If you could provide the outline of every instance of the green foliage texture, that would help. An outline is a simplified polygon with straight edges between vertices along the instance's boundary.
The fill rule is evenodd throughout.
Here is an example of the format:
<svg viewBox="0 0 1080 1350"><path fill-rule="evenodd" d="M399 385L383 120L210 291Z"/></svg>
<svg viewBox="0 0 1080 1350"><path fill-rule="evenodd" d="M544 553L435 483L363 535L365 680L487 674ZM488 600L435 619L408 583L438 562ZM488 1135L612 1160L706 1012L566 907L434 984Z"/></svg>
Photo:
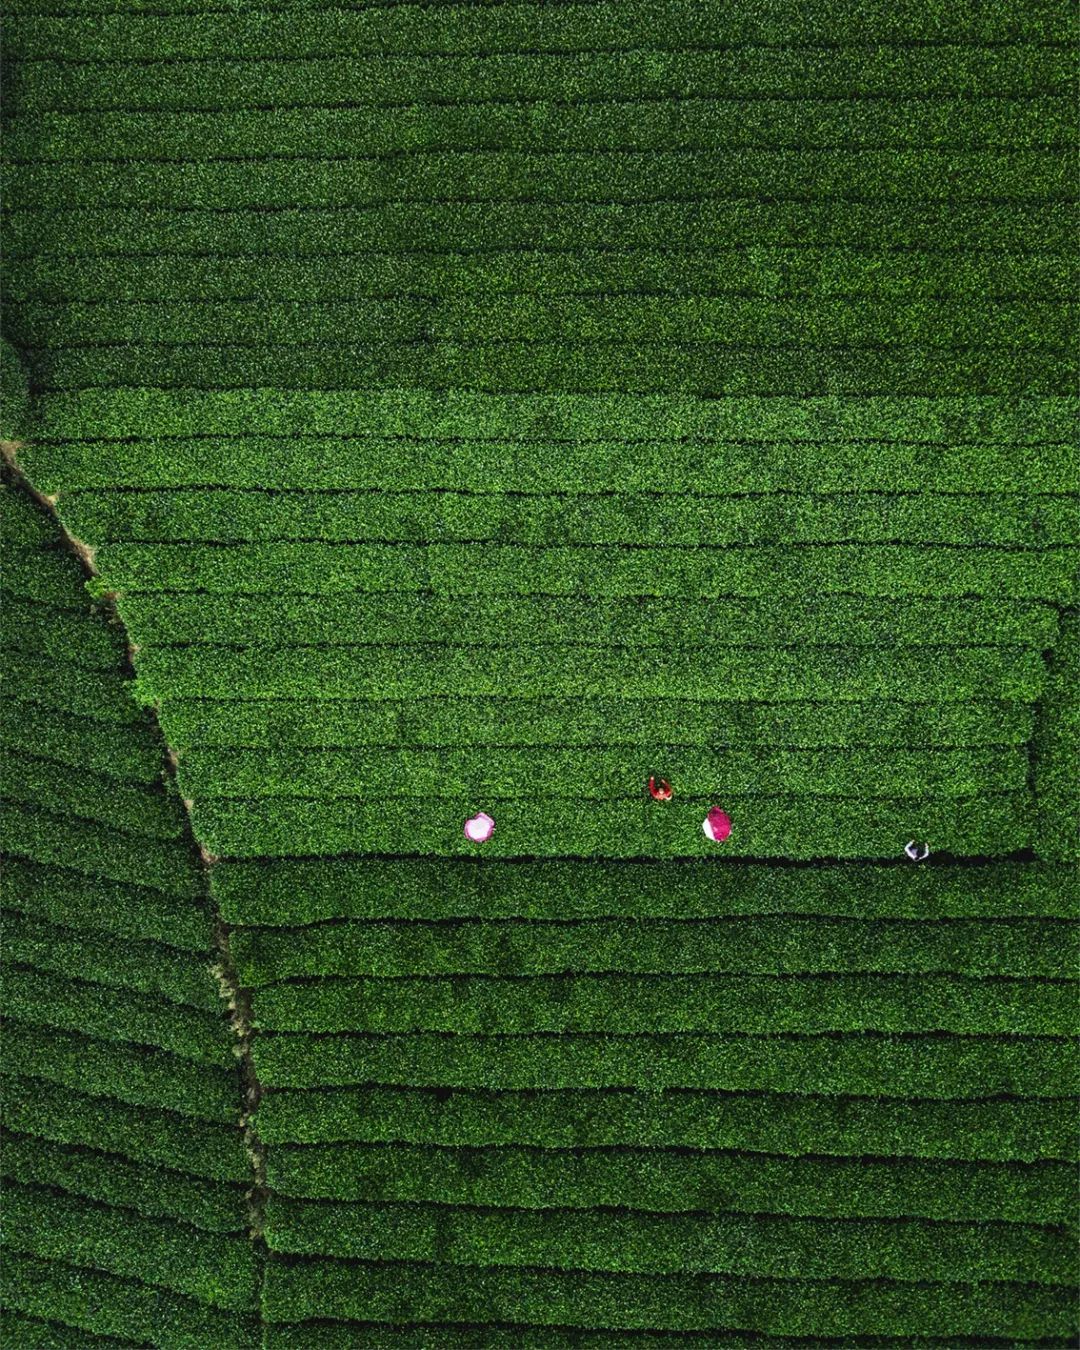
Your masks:
<svg viewBox="0 0 1080 1350"><path fill-rule="evenodd" d="M1080 705L1076 8L1062 0L972 5L905 0L8 0L3 28L0 657L3 1259L0 1334L11 1347L175 1347L179 1350L850 1348L1070 1347L1077 1343L1077 1024ZM483 845L461 828L480 809L497 821ZM724 842L701 830L714 805L732 821ZM649 776L670 780L672 800L652 800Z"/></svg>

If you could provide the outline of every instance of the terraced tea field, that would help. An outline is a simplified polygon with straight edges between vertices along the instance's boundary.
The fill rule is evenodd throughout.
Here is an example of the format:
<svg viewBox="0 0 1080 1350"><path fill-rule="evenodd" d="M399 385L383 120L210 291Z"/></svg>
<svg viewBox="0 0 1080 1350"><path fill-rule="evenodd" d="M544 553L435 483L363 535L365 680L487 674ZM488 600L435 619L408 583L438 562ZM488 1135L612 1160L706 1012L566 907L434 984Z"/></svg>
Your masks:
<svg viewBox="0 0 1080 1350"><path fill-rule="evenodd" d="M1077 436L1076 12L1058 0L969 9L939 4L678 0L388 0L356 6L308 0L10 0L4 26L3 666L5 1338L13 1346L325 1347L1064 1346L1075 1344L1080 475ZM481 842L462 828L481 813L495 826Z"/></svg>

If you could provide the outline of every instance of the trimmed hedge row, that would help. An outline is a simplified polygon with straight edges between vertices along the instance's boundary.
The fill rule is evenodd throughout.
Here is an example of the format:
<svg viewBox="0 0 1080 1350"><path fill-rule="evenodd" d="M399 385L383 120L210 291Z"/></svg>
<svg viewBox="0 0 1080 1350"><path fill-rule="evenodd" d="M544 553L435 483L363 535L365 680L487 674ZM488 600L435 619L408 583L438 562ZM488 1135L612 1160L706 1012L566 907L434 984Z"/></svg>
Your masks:
<svg viewBox="0 0 1080 1350"><path fill-rule="evenodd" d="M910 839L931 840L939 853L960 857L1005 857L1030 847L1034 807L1032 792L1025 791L955 799L822 798L725 795L724 807L734 823L731 841L721 847L703 835L702 819L711 802L676 802L662 812L650 800L591 803L586 811L571 799L488 799L482 805L500 822L497 832L484 846L485 857L675 858L724 855L730 858L838 859L893 858L904 861L903 850ZM369 801L277 798L209 798L194 802L191 819L198 838L218 858L282 858L361 853L475 855L478 847L465 838L461 823L480 803L464 797L440 810L424 796Z"/></svg>
<svg viewBox="0 0 1080 1350"><path fill-rule="evenodd" d="M266 1234L271 1250L308 1256L347 1257L368 1261L424 1261L452 1267L542 1267L554 1272L600 1270L644 1274L730 1273L754 1279L947 1281L972 1282L1011 1280L1052 1287L1068 1287L1074 1267L1074 1247L1067 1231L1024 1224L933 1222L909 1216L899 1221L864 1219L803 1219L771 1215L675 1215L569 1210L485 1210L450 1206L313 1203L270 1196L266 1214Z"/></svg>
<svg viewBox="0 0 1080 1350"><path fill-rule="evenodd" d="M91 617L88 608L77 611L34 600L6 598L0 608L0 645L7 649L69 662L73 653L77 652L80 666L115 673L125 659L124 646L117 628L87 621ZM36 559L27 559L31 567L36 569Z"/></svg>
<svg viewBox="0 0 1080 1350"><path fill-rule="evenodd" d="M63 494L68 481L93 488L190 486L322 490L449 490L467 492L687 492L718 495L777 491L786 479L791 491L999 492L1024 492L1045 490L1055 478L1062 492L1080 487L1080 462L1069 443L1052 439L1065 427L1038 428L1044 440L1010 446L990 441L991 430L979 441L961 440L956 427L925 427L922 435L947 437L930 460L917 438L890 442L823 428L825 439L776 439L767 427L748 442L714 440L691 437L680 443L668 432L649 441L636 436L621 441L607 436L588 439L589 456L573 438L526 437L510 432L460 437L439 430L417 438L406 430L385 438L347 431L316 438L300 430L245 438L221 431L165 438L115 439L124 423L116 418L104 454L100 440L35 441L32 452L35 474ZM137 409L135 391L93 391L85 393L107 415L103 395ZM297 391L282 390L276 398L286 403ZM43 419L53 403L40 404Z"/></svg>
<svg viewBox="0 0 1080 1350"><path fill-rule="evenodd" d="M54 556L58 556L56 531L44 512L33 510L20 492L10 486L5 476L0 482L0 524L3 528L4 555L42 549ZM18 354L8 343L4 349L6 361L19 362Z"/></svg>
<svg viewBox="0 0 1080 1350"><path fill-rule="evenodd" d="M10 264L28 256L116 253L167 253L296 255L436 250L479 251L514 249L660 249L681 238L694 251L740 247L789 247L793 237L809 248L849 248L854 238L862 249L1029 253L1035 240L1039 254L1071 254L1075 215L1058 201L958 201L943 213L941 201L852 201L823 198L808 201L702 200L694 202L556 202L473 201L414 203L390 201L345 210L314 207L302 211L284 204L280 210L172 211L144 203L99 211L87 206L54 213L50 230L44 232L40 212L6 211L0 234ZM886 386L881 392L900 395L905 391Z"/></svg>
<svg viewBox="0 0 1080 1350"><path fill-rule="evenodd" d="M205 542L284 543L306 538L332 542L386 541L495 543L553 547L577 544L652 544L667 548L821 543L901 543L997 546L1042 550L1055 545L1080 543L1074 502L1065 494L840 494L808 496L781 492L759 497L711 496L705 480L691 497L667 493L645 498L635 494L565 496L561 494L514 495L429 492L330 493L243 491L82 491L64 496L64 520L73 533L94 543ZM23 606L6 619L0 634L28 632L51 621L39 607ZM763 613L779 619L777 600L769 596L760 604ZM248 640L261 635L254 624Z"/></svg>
<svg viewBox="0 0 1080 1350"><path fill-rule="evenodd" d="M167 1336L171 1344L192 1350L211 1345L222 1350L256 1350L262 1341L254 1318L155 1285L58 1260L48 1260L9 1250L3 1262L2 1294L8 1308L47 1319L55 1319L93 1335L128 1338L138 1346Z"/></svg>
<svg viewBox="0 0 1080 1350"><path fill-rule="evenodd" d="M152 1047L95 1038L60 1028L12 1019L5 1026L5 1074L34 1077L96 1096L106 1096L131 1105L156 1107L205 1120L236 1123L239 1115L240 1093L237 1073Z"/></svg>
<svg viewBox="0 0 1080 1350"><path fill-rule="evenodd" d="M196 1064L230 1068L233 1062L232 1044L226 1036L223 1014L220 1010L207 1011L173 1003L164 1003L159 997L125 991L79 979L73 979L9 963L4 968L5 1012L20 1023L72 1031L109 1041L163 1049L172 1055Z"/></svg>
<svg viewBox="0 0 1080 1350"><path fill-rule="evenodd" d="M30 214L39 232L56 233L61 219L80 208L186 212L287 211L437 207L452 203L526 206L534 212L548 206L665 206L677 208L682 220L672 239L697 246L694 207L774 199L799 206L809 203L832 206L889 204L902 215L906 206L938 202L987 205L1003 210L1057 203L1065 216L1075 219L1073 180L1061 150L873 149L807 150L715 149L707 151L545 151L409 152L390 156L265 158L142 162L138 160L4 163L0 176L11 217ZM540 242L535 221L525 244Z"/></svg>
<svg viewBox="0 0 1080 1350"><path fill-rule="evenodd" d="M533 698L605 697L704 699L722 704L761 701L893 700L902 703L962 701L973 697L1032 702L1041 694L1046 676L1041 653L1018 647L692 647L655 650L644 661L636 648L583 646L559 641L557 633L544 645L460 646L442 642L344 647L275 648L272 662L263 648L189 646L145 649L140 655L136 696L148 704L179 696L241 701L282 698L309 698L316 689L320 700L502 697L523 700L522 712ZM647 581L648 567L619 566L620 558L587 558L594 584L631 594L634 571L656 590L667 579L678 594L678 577ZM229 586L232 597L244 596L239 564L229 560L205 581ZM548 584L571 588L571 570L560 557L547 557ZM303 553L298 553L295 569L283 559L262 585L276 575L302 588ZM930 585L929 580L895 574L876 581L882 589ZM983 571L986 591L994 589L993 570L985 565L968 569L957 563L955 589L962 590L965 572ZM749 584L766 588L767 570L763 563L747 568L758 573ZM722 595L722 583L705 576L695 584ZM258 573L258 554L244 560L253 580ZM200 578L189 575L174 579L191 590ZM1027 588L1019 578L1015 589L1040 590L1038 579L1032 577ZM345 562L335 580L343 589L349 564ZM463 576L449 583L460 594L467 583ZM792 596L778 575L775 590ZM460 719L470 716L467 702L458 709ZM864 588L873 591L876 580L868 577ZM837 566L833 586L843 585ZM1014 589L1000 576L1002 590ZM603 561L613 563L605 576ZM153 584L169 584L162 575ZM505 729L513 741L513 723Z"/></svg>
<svg viewBox="0 0 1080 1350"><path fill-rule="evenodd" d="M1073 388L1080 365L1074 353L1040 346L939 349L931 347L868 347L858 344L808 349L794 345L731 347L721 344L637 345L601 341L573 346L547 342L407 343L295 346L123 344L88 348L69 347L57 354L28 350L42 394L156 384L169 391L192 386L217 390L243 390L268 386L307 391L330 390L357 384L386 389L407 383L490 392L546 392L561 386L584 392L646 393L671 388L706 397L793 394L803 396L870 396L891 389L909 396L945 396L971 392L1012 397L1064 393Z"/></svg>
<svg viewBox="0 0 1080 1350"><path fill-rule="evenodd" d="M1074 1301L1071 1289L1005 1282L958 1283L776 1279L749 1280L719 1276L652 1276L530 1270L470 1270L426 1264L352 1263L325 1258L268 1262L264 1306L269 1321L300 1322L310 1318L347 1318L369 1322L506 1322L600 1329L736 1330L806 1338L818 1334L837 1337L883 1334L897 1336L1068 1337L1074 1327Z"/></svg>
<svg viewBox="0 0 1080 1350"><path fill-rule="evenodd" d="M155 1219L85 1201L50 1188L7 1183L3 1204L8 1217L3 1240L7 1248L49 1261L60 1261L142 1281L149 1269L154 1278L145 1282L218 1307L244 1311L255 1306L255 1266L251 1246L223 1234L212 1233L167 1219Z"/></svg>
<svg viewBox="0 0 1080 1350"><path fill-rule="evenodd" d="M840 1218L908 1218L1068 1224L1073 1218L1073 1170L1066 1164L1006 1165L888 1159L782 1158L715 1151L695 1152L676 1149L530 1149L512 1146L483 1149L384 1144L293 1147L281 1144L268 1152L269 1181L277 1195L358 1203L401 1202L548 1210L618 1208L659 1213L724 1211Z"/></svg>
<svg viewBox="0 0 1080 1350"><path fill-rule="evenodd" d="M0 744L8 751L20 751L74 769L123 781L159 785L162 771L161 748L134 734L135 728L130 725L110 725L99 719L79 715L71 716L26 702L17 707L17 715L0 719Z"/></svg>
<svg viewBox="0 0 1080 1350"><path fill-rule="evenodd" d="M804 348L920 347L950 352L960 347L992 351L1008 345L1060 351L1070 349L1080 309L1067 300L984 301L974 297L960 308L952 300L912 298L899 307L893 297L878 302L864 297L829 299L650 295L534 296L451 297L294 302L112 302L45 304L29 302L8 306L7 331L24 347L42 351L124 344L211 345L216 348L232 343L268 348L340 344L344 335L377 333L380 344L564 344L571 349L598 343L650 348L712 346L719 349L788 347L797 331Z"/></svg>
<svg viewBox="0 0 1080 1350"><path fill-rule="evenodd" d="M575 103L611 99L613 89L625 100L704 97L872 98L879 109L883 100L912 97L1069 95L1074 81L1074 62L1068 45L878 44L828 47L774 45L671 50L656 47L654 38L647 48L598 50L583 54L532 49L527 53L438 54L404 51L391 58L350 48L348 55L305 58L296 54L234 60L219 50L203 62L150 61L125 64L122 79L103 79L96 63L80 64L42 54L28 61L13 47L8 54L11 105L17 116L39 116L45 111L244 109L311 109L342 104L370 107L433 103L449 111L459 99Z"/></svg>
<svg viewBox="0 0 1080 1350"><path fill-rule="evenodd" d="M377 699L329 700L279 699L242 702L232 699L185 698L172 693L158 714L171 744L181 751L196 746L358 748L368 746L466 747L505 744L507 723L513 725L515 744L539 746L629 745L656 751L679 746L758 744L799 748L860 745L1015 746L1030 740L1034 715L1030 705L978 697L961 702L903 703L885 700L753 702L601 697L543 698L469 697L466 720L459 704L445 700ZM166 605L171 597L155 596L144 603ZM333 597L320 600L319 608L333 610ZM257 600L246 597L244 609L257 608ZM122 604L125 610L140 598L128 596ZM193 604L205 603L205 596L191 596Z"/></svg>
<svg viewBox="0 0 1080 1350"><path fill-rule="evenodd" d="M450 633L462 645L535 642L539 634L557 629L563 642L650 648L677 645L751 645L1028 646L1047 651L1056 641L1057 610L1041 601L1003 601L992 597L920 598L918 624L900 622L896 605L884 605L880 598L832 594L793 606L788 597L765 596L700 599L691 607L671 597L590 597L483 594L464 598L422 593L342 593L321 597L318 606L291 594L246 596L242 607L212 600L202 593L128 593L121 598L120 611L143 645L244 645L280 648L302 645L356 645L422 641Z"/></svg>
<svg viewBox="0 0 1080 1350"><path fill-rule="evenodd" d="M213 869L210 885L223 916L230 924L296 926L333 918L372 919L521 918L566 920L605 918L709 918L730 915L821 915L867 919L1076 917L1077 903L1068 866L1042 863L1002 863L913 867L884 864L838 864L792 869L741 863L733 867L715 858L674 862L559 859L515 862L409 857L390 860L376 857L224 862Z"/></svg>
<svg viewBox="0 0 1080 1350"><path fill-rule="evenodd" d="M83 1331L49 1319L30 1318L6 1309L0 1309L0 1335L6 1344L13 1344L32 1350L100 1350L104 1347L110 1347L114 1350L138 1350L135 1342Z"/></svg>
<svg viewBox="0 0 1080 1350"><path fill-rule="evenodd" d="M388 798L402 794L434 800L472 798L510 799L641 800L650 763L642 754L610 749L495 746L480 751L443 749L422 751L383 748L367 753L360 751L197 749L184 752L177 771L180 788L187 797ZM665 774L678 785L680 797L703 799L718 791L761 795L804 793L813 797L889 796L937 799L1022 791L1027 781L1028 759L1021 749L851 748L810 751L758 747L715 751L686 749L660 751Z"/></svg>
<svg viewBox="0 0 1080 1350"><path fill-rule="evenodd" d="M52 1232L52 1215L80 1195L107 1205L95 1253L107 1263L119 1246L141 1243L138 1214L160 1216L198 1247L200 1229L229 1238L241 1259L250 1260L243 1184L250 1174L237 1125L240 1086L219 999L209 971L210 917L175 793L162 788L163 746L146 714L136 708L125 680L123 634L91 609L77 560L54 545L55 527L23 494L6 488L1 495L6 555L32 595L45 580L53 605L7 603L4 621L10 668L18 682L4 717L6 849L4 932L5 1077L5 1148L10 1246L30 1245L65 1262L90 1257L66 1232ZM21 1210L25 1196L44 1198L50 1217L43 1223ZM125 883L139 877L162 889L150 890L98 880L101 871ZM223 1122L218 1128L160 1110L161 1105ZM53 868L29 861L26 855L63 864ZM63 1299L49 1314L65 1316ZM151 1244L149 1262L162 1255Z"/></svg>
<svg viewBox="0 0 1080 1350"><path fill-rule="evenodd" d="M315 980L281 983L259 990L254 1002L255 1026L269 1032L349 1033L448 1033L480 1036L497 1027L499 1036L547 1034L574 1035L616 1032L621 1036L697 1033L785 1034L950 1032L965 1035L1068 1036L1074 1025L1077 987L1073 980L978 978L950 975L628 975L608 974L517 977L469 975Z"/></svg>
<svg viewBox="0 0 1080 1350"><path fill-rule="evenodd" d="M810 247L750 245L731 250L520 250L489 254L454 251L452 239L446 249L427 252L378 252L304 256L234 256L224 268L219 257L138 255L85 257L78 254L23 259L7 284L9 308L21 301L58 302L223 301L257 297L264 301L324 302L362 297L527 294L551 296L629 292L689 294L889 298L978 296L984 301L1014 297L1071 299L1078 267L1070 256L1034 252L986 256L975 253L893 252L854 247L823 251ZM875 116L881 116L887 105L875 102ZM739 104L749 114L753 104Z"/></svg>
<svg viewBox="0 0 1080 1350"><path fill-rule="evenodd" d="M55 612L69 606L81 590L84 577L72 556L50 549L9 551L5 548L3 586L5 609L13 600L29 601ZM75 651L85 647L80 654L87 667L105 672L119 664L115 656L106 657L106 645L110 631L103 625L94 625L98 632L86 631L90 626L83 624L84 633L75 646ZM41 626L37 625L37 634L26 634L32 640L44 641Z"/></svg>
<svg viewBox="0 0 1080 1350"><path fill-rule="evenodd" d="M38 864L23 858L6 858L4 904L35 919L83 931L85 941L93 946L97 932L121 938L160 943L202 956L208 949L211 920L204 896L196 903L178 905L170 892L111 881L89 875L76 868Z"/></svg>
<svg viewBox="0 0 1080 1350"><path fill-rule="evenodd" d="M1080 401L1077 397L1034 397L1018 403L978 395L939 399L886 396L862 399L772 397L713 401L675 393L642 397L587 395L487 395L465 390L320 391L307 393L285 390L187 390L181 393L159 387L58 396L44 401L33 445L21 453L42 490L59 492L79 486L120 484L120 446L92 455L110 478L94 479L79 451L102 440L135 438L143 472L133 483L153 486L154 452L179 449L173 441L187 437L302 437L276 449L284 465L302 471L291 485L311 488L319 483L318 436L379 438L419 438L426 443L412 458L414 471L431 470L432 443L445 438L523 440L534 448L509 466L520 472L535 454L542 457L541 489L574 487L584 473L593 487L682 489L675 443L748 441L737 453L730 445L691 447L697 479L734 492L781 487L845 491L888 487L890 473L921 471L902 484L907 490L1012 491L1023 481L1004 472L1014 456L1031 476L1028 490L1063 492L1080 488L1080 457L1074 444ZM752 478L741 482L730 469L716 476L702 471L701 450L732 456ZM367 485L394 488L439 486L438 477L405 482L400 460ZM822 449L846 442L882 442L870 451L862 444L848 463L823 462ZM54 448L64 466L60 480L42 476L38 461L49 441L72 441ZM803 468L761 456L761 446L774 444L796 456ZM597 476L609 467L603 454L616 454L622 477L609 482ZM207 471L217 456L212 446L200 446ZM926 445L953 451L927 462ZM634 477L643 464L652 468L656 479ZM499 482L481 474L474 482L492 489ZM88 426L94 427L95 441L82 441ZM625 441L641 442L629 456Z"/></svg>
<svg viewBox="0 0 1080 1350"><path fill-rule="evenodd" d="M485 1345L523 1350L567 1350L571 1347L601 1347L605 1350L653 1350L657 1347L703 1346L744 1350L762 1340L743 1332L638 1330L624 1331L531 1326L520 1323L477 1324L429 1322L404 1328L398 1324L345 1322L322 1319L290 1324L268 1324L265 1329L265 1350L306 1350L315 1335L321 1350L383 1350L388 1334L409 1350L474 1350L477 1334L483 1334ZM909 1350L911 1339L880 1335L869 1338L814 1337L812 1344L825 1350L849 1350L855 1346L870 1346L877 1350ZM974 1338L951 1337L947 1339L921 1337L921 1345L949 1350L977 1346ZM1010 1346L1042 1350L1055 1346L1067 1350L1068 1340L1043 1338L1037 1341L1011 1339Z"/></svg>
<svg viewBox="0 0 1080 1350"><path fill-rule="evenodd" d="M690 97L665 105L654 98L633 102L621 94L606 101L466 102L447 105L416 104L392 108L325 107L181 113L44 114L24 127L17 116L7 137L6 162L34 164L105 159L202 159L291 157L297 155L341 156L487 150L512 151L699 150L715 153L716 147L767 149L955 148L959 145L1008 150L1068 147L1078 131L1075 103L1063 95L1020 98L864 101Z"/></svg>
<svg viewBox="0 0 1080 1350"><path fill-rule="evenodd" d="M482 920L338 921L297 928L240 928L231 934L231 950L243 983L251 988L303 977L496 974L501 977L598 972L653 974L734 973L744 974L887 973L1069 978L1076 971L1080 934L1068 920L1040 919L866 919L787 915L747 917L562 921Z"/></svg>
<svg viewBox="0 0 1080 1350"><path fill-rule="evenodd" d="M65 817L74 817L156 840L174 840L182 836L183 829L174 790L157 783L151 786L121 784L115 777L83 770L74 778L69 766L33 755L8 750L0 767L0 793L9 800Z"/></svg>
<svg viewBox="0 0 1080 1350"><path fill-rule="evenodd" d="M1073 1104L1068 1098L1026 1100L1013 1096L970 1101L898 1100L880 1097L794 1095L700 1091L560 1090L473 1091L450 1088L365 1087L267 1091L259 1106L259 1131L269 1146L268 1164L288 1164L280 1146L344 1141L450 1147L523 1145L536 1148L637 1147L746 1150L802 1157L808 1153L866 1160L868 1156L1002 1162L1074 1161L1078 1155Z"/></svg>
<svg viewBox="0 0 1080 1350"><path fill-rule="evenodd" d="M40 971L75 977L113 988L132 990L172 1004L186 1005L221 1017L221 998L210 975L211 957L209 932L205 935L206 950L194 954L157 943L127 939L121 946L114 933L107 934L45 922L5 906L0 912L3 924L5 960Z"/></svg>
<svg viewBox="0 0 1080 1350"><path fill-rule="evenodd" d="M150 1217L81 1200L50 1188L9 1183L5 1189L5 1243L8 1249L43 1259L87 1266L175 1291L210 1305L240 1311L253 1307L256 1293L255 1255L250 1245L227 1234L213 1233L169 1220Z"/></svg>
<svg viewBox="0 0 1080 1350"><path fill-rule="evenodd" d="M170 1167L156 1167L98 1151L55 1144L39 1138L5 1133L0 1161L5 1176L21 1183L46 1186L114 1207L133 1210L145 1216L177 1220L211 1232L240 1233L246 1229L247 1215L244 1187L197 1179Z"/></svg>
<svg viewBox="0 0 1080 1350"><path fill-rule="evenodd" d="M68 60L175 60L232 56L264 58L269 50L295 57L339 53L472 53L489 50L601 50L612 48L612 7L589 4L536 5L515 4L492 6L396 6L359 10L318 9L204 15L196 25L181 16L102 13L90 18L12 18L7 39L13 58L63 57ZM780 0L763 0L752 9L733 11L721 4L694 0L638 0L619 9L618 36L623 47L689 49L737 44L795 46L804 41L816 45L823 30L835 45L900 42L1051 43L1071 41L1076 35L1075 16L1054 0L1033 0L1020 11L960 13L942 0L873 0L854 12L840 0L819 0L810 11L793 12Z"/></svg>
<svg viewBox="0 0 1080 1350"><path fill-rule="evenodd" d="M0 833L4 851L18 860L85 873L94 883L113 882L149 888L192 901L202 895L202 879L195 869L189 842L183 839L161 840L111 829L106 833L90 822L58 816L15 802L5 802Z"/></svg>
<svg viewBox="0 0 1080 1350"><path fill-rule="evenodd" d="M468 1087L498 1090L630 1087L658 1093L672 1087L793 1094L869 1095L960 1100L1011 1094L1036 1098L1070 1093L1077 1076L1076 1047L1066 1038L920 1034L722 1036L686 1033L673 1035L442 1035L434 1033L335 1036L294 1033L262 1034L254 1046L255 1068L265 1085L284 1088L357 1085Z"/></svg>
<svg viewBox="0 0 1080 1350"><path fill-rule="evenodd" d="M124 675L83 669L77 665L62 665L54 659L11 651L4 654L9 687L4 693L13 708L34 710L47 709L66 715L96 720L105 725L121 725L128 731L136 724L146 722L146 712L132 699L132 681Z"/></svg>
<svg viewBox="0 0 1080 1350"><path fill-rule="evenodd" d="M150 1098L133 1105L108 1096L95 1096L79 1090L77 1078L54 1083L32 1075L35 1067L32 1057L24 1056L26 1076L5 1072L4 1121L9 1128L41 1140L85 1150L103 1151L138 1164L151 1164L155 1170L162 1167L219 1184L227 1183L230 1190L250 1184L251 1169L236 1122L218 1123L164 1109Z"/></svg>

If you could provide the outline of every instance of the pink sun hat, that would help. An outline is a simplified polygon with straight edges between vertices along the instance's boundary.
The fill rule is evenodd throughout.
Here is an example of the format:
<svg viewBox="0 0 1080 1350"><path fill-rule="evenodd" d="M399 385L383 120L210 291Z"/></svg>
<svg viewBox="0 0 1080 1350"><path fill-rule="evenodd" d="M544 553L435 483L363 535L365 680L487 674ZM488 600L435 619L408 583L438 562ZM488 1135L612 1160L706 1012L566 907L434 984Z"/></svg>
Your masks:
<svg viewBox="0 0 1080 1350"><path fill-rule="evenodd" d="M702 824L703 831L707 838L716 842L722 842L730 836L732 827L730 817L724 811L717 807L712 807Z"/></svg>
<svg viewBox="0 0 1080 1350"><path fill-rule="evenodd" d="M481 811L473 817L466 820L464 824L464 835L470 842L481 843L489 839L495 831L495 821L491 816Z"/></svg>

